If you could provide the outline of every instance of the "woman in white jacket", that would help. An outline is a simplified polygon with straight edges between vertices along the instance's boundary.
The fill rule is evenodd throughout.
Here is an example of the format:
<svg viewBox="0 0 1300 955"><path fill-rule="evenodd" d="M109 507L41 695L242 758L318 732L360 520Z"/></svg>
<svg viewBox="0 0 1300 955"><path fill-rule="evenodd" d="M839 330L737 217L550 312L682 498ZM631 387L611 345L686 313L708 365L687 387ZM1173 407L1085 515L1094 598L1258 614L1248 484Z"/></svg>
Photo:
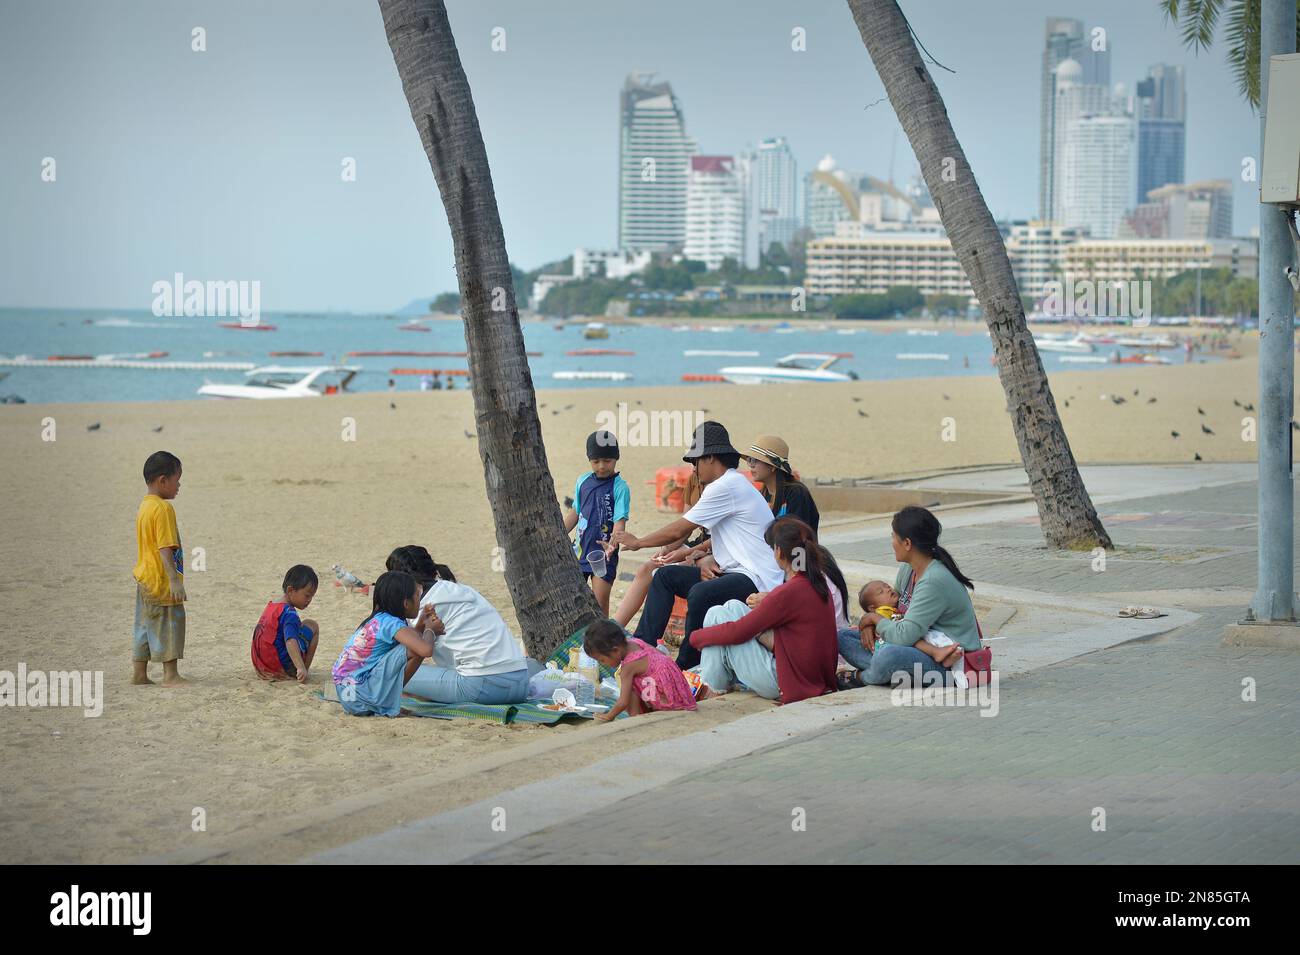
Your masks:
<svg viewBox="0 0 1300 955"><path fill-rule="evenodd" d="M431 666L421 665L405 686L405 693L440 703L468 703L501 704L524 702L528 695L529 668L518 643L498 611L476 590L457 582L448 566L435 563L427 550L416 544L394 549L386 563L387 569L405 572L415 578L423 588L420 606L432 605L436 616L430 623L436 637Z"/></svg>

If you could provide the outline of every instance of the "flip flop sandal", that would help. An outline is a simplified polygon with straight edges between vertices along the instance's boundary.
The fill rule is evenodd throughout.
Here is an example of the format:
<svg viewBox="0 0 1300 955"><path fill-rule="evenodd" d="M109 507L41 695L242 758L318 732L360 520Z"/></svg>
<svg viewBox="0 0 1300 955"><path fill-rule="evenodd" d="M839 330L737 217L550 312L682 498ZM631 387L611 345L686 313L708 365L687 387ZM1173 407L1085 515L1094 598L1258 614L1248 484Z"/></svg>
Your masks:
<svg viewBox="0 0 1300 955"><path fill-rule="evenodd" d="M845 691L866 686L863 682L859 671L849 670L842 670L837 673L837 686L840 691Z"/></svg>

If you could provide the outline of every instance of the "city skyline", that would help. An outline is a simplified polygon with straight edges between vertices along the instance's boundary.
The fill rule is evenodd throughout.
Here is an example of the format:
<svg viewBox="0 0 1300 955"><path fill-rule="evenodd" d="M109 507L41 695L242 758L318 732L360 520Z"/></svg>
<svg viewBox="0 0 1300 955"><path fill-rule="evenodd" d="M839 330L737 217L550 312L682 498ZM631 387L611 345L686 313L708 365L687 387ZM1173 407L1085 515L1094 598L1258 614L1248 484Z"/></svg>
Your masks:
<svg viewBox="0 0 1300 955"><path fill-rule="evenodd" d="M177 270L207 278L262 278L266 310L390 310L415 297L456 287L441 206L373 10L342 3L314 6L304 45L299 4L279 4L250 26L246 14L215 8L198 14L142 2L111 18L93 6L74 5L39 21L20 7L5 8L0 60L7 79L35 71L57 51L86 66L33 87L10 81L0 94L13 124L0 192L13 218L2 253L7 306L147 308L152 282ZM785 137L801 172L831 153L842 166L886 179L896 136L895 183L910 180L916 164L844 6L793 12L776 3L754 3L743 23L721 11L666 2L635 36L614 32L617 17L593 4L574 3L570 31L532 10L485 2L449 10L484 130L511 258L526 269L563 258L572 248L614 246L618 182L611 173L618 147L610 102L631 67L654 67L682 102L687 131L704 153L739 155L768 138ZM1257 151L1256 119L1238 98L1220 52L1190 57L1158 11L1100 0L1086 10L1013 2L995 24L957 3L937 2L906 11L929 50L958 76L931 67L993 213L1006 222L1035 219L1039 58L1048 14L1108 24L1112 77L1132 87L1158 62L1187 66L1187 181L1225 177L1234 183L1235 235L1248 235L1258 219L1253 185L1239 182L1240 159ZM191 53L188 32L197 15L208 22L209 52ZM60 160L58 186L38 181L39 162L51 154ZM340 185L338 170L343 157L357 158L357 182ZM499 23L508 30L508 51L492 53L488 36ZM155 83L161 69L186 78L179 93ZM108 75L90 102L78 106L90 76ZM790 51L790 30L806 29L808 52ZM544 68L558 58L572 65L565 71Z"/></svg>

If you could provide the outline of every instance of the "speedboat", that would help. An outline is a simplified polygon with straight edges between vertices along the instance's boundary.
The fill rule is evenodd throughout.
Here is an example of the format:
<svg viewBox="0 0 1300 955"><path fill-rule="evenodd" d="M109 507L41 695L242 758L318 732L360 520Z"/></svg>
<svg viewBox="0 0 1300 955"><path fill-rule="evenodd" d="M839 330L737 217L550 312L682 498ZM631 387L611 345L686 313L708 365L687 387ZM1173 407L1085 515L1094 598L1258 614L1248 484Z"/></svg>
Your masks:
<svg viewBox="0 0 1300 955"><path fill-rule="evenodd" d="M1053 336L1035 336L1034 341L1039 351L1070 353L1091 353L1095 350L1093 345L1079 336L1068 338Z"/></svg>
<svg viewBox="0 0 1300 955"><path fill-rule="evenodd" d="M353 366L327 366L309 367L263 366L247 371L247 380L241 384L206 383L198 389L198 394L206 397L261 400L270 399L312 397L342 393L361 368Z"/></svg>
<svg viewBox="0 0 1300 955"><path fill-rule="evenodd" d="M726 381L736 384L757 384L765 382L842 382L858 379L855 372L844 373L828 370L843 356L826 353L793 353L778 360L774 367L748 366L734 366L719 369L719 373Z"/></svg>
<svg viewBox="0 0 1300 955"><path fill-rule="evenodd" d="M589 340L598 339L605 339L609 338L609 333L604 323L592 322L586 325L583 332L584 338Z"/></svg>

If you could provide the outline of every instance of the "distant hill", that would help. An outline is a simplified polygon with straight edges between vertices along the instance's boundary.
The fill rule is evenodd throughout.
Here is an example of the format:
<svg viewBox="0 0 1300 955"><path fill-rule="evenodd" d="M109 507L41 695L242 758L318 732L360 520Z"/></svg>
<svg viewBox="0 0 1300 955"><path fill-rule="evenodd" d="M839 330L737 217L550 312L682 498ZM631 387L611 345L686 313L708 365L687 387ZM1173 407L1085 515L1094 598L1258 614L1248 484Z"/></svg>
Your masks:
<svg viewBox="0 0 1300 955"><path fill-rule="evenodd" d="M393 312L391 314L407 317L408 316L422 316L430 314L429 310L429 306L437 297L437 293L427 295L429 296L414 299L400 309Z"/></svg>

